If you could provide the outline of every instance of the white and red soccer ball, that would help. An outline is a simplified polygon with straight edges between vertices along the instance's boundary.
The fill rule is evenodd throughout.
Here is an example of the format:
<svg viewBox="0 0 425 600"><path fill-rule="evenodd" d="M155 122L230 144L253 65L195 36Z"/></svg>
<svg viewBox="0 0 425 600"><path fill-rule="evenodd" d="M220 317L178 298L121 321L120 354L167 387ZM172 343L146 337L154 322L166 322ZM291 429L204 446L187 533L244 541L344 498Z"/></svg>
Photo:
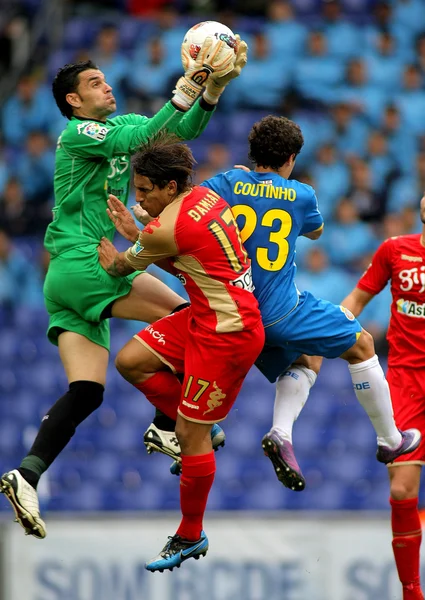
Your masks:
<svg viewBox="0 0 425 600"><path fill-rule="evenodd" d="M214 21L204 21L197 24L188 30L184 37L183 46L186 52L194 62L195 61L203 43L207 37L211 37L213 40L213 47L220 40L225 42L222 52L225 52L231 54L236 58L237 46L237 41L235 35L231 29L221 23Z"/></svg>

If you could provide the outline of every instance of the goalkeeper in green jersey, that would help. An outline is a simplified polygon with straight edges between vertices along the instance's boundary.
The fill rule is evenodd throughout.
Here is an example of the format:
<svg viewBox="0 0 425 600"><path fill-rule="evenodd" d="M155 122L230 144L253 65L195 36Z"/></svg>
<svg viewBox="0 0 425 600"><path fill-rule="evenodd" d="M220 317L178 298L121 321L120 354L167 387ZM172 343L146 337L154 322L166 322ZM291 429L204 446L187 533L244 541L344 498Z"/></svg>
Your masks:
<svg viewBox="0 0 425 600"><path fill-rule="evenodd" d="M60 69L53 83L53 94L60 111L70 120L58 140L54 181L55 197L53 220L46 230L45 246L52 256L44 287L45 302L50 317L48 336L51 342L58 345L60 355L69 383L69 389L50 409L44 418L32 447L19 468L4 474L0 480L0 489L11 503L17 520L30 536L45 538L45 525L40 515L36 489L40 477L69 442L77 426L102 404L109 354L109 318L114 317L152 322L167 315L186 304L184 300L156 278L147 273L139 273L120 280L107 274L98 263L97 248L103 236L112 239L115 229L106 212L108 195L113 193L126 205L129 192L131 154L151 136L164 129L184 140L196 138L207 126L220 95L227 84L240 73L246 62L246 44L239 42L236 62L224 50L222 40L214 44L212 38L207 38L194 62L182 53L185 74L177 82L171 101L151 118L133 114L109 118L116 109L114 96L101 71L90 61L67 65Z"/></svg>

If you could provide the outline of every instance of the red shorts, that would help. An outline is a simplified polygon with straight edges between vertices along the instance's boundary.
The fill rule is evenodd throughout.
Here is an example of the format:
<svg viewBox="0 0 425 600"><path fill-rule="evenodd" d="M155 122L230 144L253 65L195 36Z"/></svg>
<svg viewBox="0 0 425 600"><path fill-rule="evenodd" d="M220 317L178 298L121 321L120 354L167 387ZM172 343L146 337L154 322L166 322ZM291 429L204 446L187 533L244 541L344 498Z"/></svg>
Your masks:
<svg viewBox="0 0 425 600"><path fill-rule="evenodd" d="M420 369L396 367L388 367L387 378L389 383L395 420L398 427L403 430L411 428L415 428L419 429L422 435L422 440L419 446L414 452L404 455L396 459L395 463L408 463L425 464L425 369Z"/></svg>
<svg viewBox="0 0 425 600"><path fill-rule="evenodd" d="M184 373L180 402L178 410L179 414L190 421L212 424L225 419L236 399L246 375L263 348L265 337L261 320L253 330L231 333L214 333L201 327L193 320L191 306L157 321L140 332L135 336L175 373Z"/></svg>

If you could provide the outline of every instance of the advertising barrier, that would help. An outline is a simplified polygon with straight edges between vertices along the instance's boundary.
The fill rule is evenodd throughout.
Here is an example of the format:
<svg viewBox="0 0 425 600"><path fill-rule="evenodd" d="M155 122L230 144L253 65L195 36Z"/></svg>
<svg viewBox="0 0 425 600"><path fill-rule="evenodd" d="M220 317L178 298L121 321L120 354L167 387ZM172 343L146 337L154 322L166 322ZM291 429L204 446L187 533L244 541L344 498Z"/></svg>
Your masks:
<svg viewBox="0 0 425 600"><path fill-rule="evenodd" d="M157 554L178 525L178 517L150 517L145 513L141 519L113 518L56 521L48 518L48 537L44 540L25 537L21 528L12 524L5 525L3 536L3 598L10 600L401 600L401 592L392 558L390 526L387 519L356 518L351 519L313 518L298 514L294 517L285 513L273 518L235 514L225 518L208 516L204 527L211 543L207 556L197 561L189 560L171 573L149 573L144 568L144 562Z"/></svg>

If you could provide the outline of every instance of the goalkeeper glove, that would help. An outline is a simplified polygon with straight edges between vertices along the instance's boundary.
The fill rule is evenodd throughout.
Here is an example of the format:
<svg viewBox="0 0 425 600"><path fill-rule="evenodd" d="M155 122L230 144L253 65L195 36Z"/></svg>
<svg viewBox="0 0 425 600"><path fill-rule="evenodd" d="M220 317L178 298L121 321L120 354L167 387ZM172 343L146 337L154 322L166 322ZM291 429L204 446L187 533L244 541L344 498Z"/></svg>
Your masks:
<svg viewBox="0 0 425 600"><path fill-rule="evenodd" d="M232 70L231 70L225 74L214 73L208 80L206 86L203 96L206 101L210 104L216 104L224 90L225 86L233 79L237 78L241 73L247 62L247 55L248 47L246 42L240 40L240 36L236 35L238 46L235 63Z"/></svg>
<svg viewBox="0 0 425 600"><path fill-rule="evenodd" d="M225 46L225 42L220 40L213 45L213 38L207 37L202 46L195 61L192 60L186 49L182 46L181 52L182 62L185 73L176 83L173 100L179 107L187 110L191 107L200 94L210 75L214 73L218 77L223 77L233 70L233 58L231 54L227 52L222 52Z"/></svg>

